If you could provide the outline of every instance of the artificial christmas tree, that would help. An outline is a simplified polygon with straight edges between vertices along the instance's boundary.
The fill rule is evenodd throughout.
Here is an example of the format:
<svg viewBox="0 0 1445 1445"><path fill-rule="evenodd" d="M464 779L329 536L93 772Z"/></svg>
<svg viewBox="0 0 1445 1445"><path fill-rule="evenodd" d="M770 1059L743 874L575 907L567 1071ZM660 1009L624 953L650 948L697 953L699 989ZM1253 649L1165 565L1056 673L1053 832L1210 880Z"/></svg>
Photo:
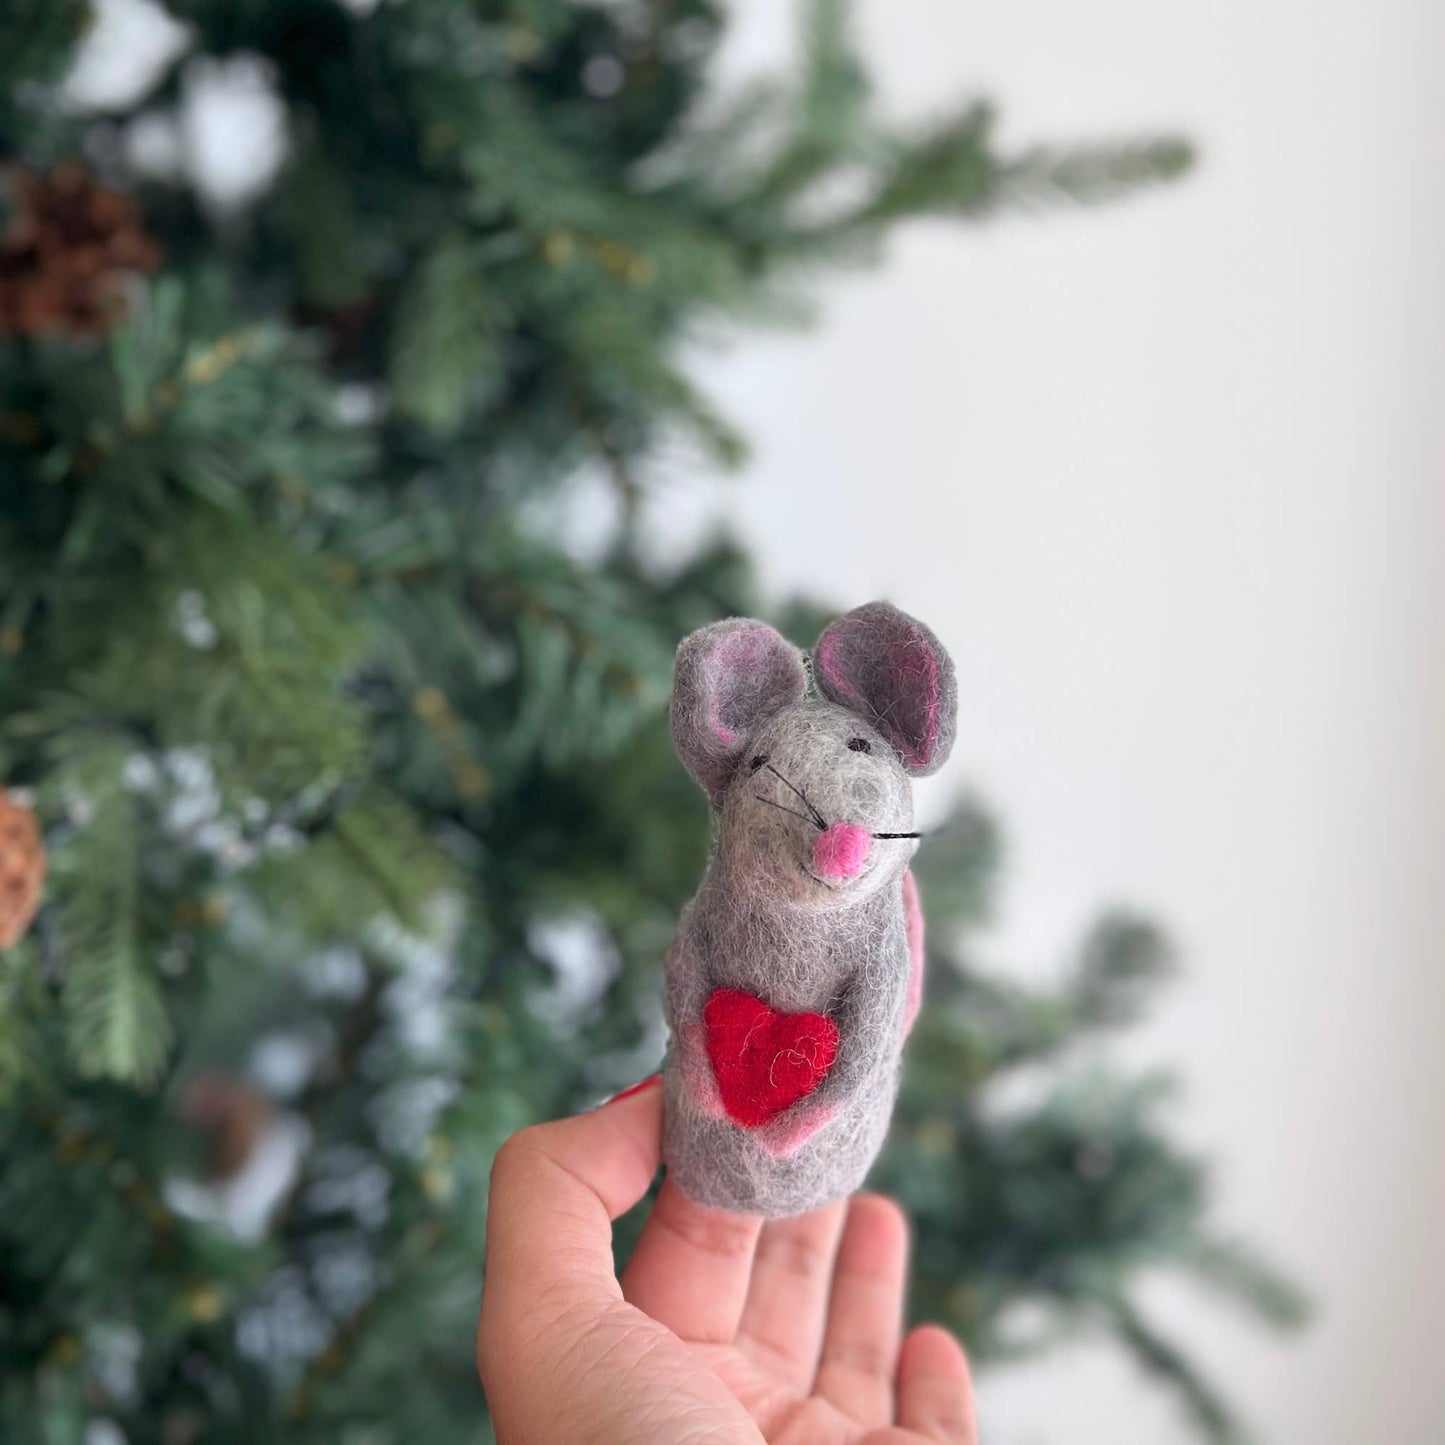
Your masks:
<svg viewBox="0 0 1445 1445"><path fill-rule="evenodd" d="M659 563L638 544L636 521L657 468L738 462L742 443L678 366L680 344L726 318L785 312L807 266L870 255L891 226L912 216L978 217L1019 202L1105 198L1181 171L1189 153L1178 141L1004 153L981 103L915 131L879 118L835 3L809 7L798 77L727 99L707 87L723 14L711 0L582 5L569 0L171 0L185 40L139 96L89 112L55 90L88 25L82 0L23 0L0 11L0 134L17 301L0 344L0 784L33 794L51 862L45 909L0 965L0 1438L30 1443L471 1442L488 1436L471 1360L488 1168L507 1133L637 1079L660 1061L659 965L707 850L707 810L673 760L664 718L674 646L691 629L757 608L744 559L726 543ZM879 1183L900 1193L918 1222L918 1305L959 1327L981 1366L1080 1326L1102 1326L1224 1439L1229 1412L1139 1307L1132 1284L1146 1266L1187 1268L1275 1320L1296 1313L1292 1292L1208 1225L1202 1169L1161 1132L1155 1086L1075 1067L1093 1037L1130 1019L1165 968L1164 945L1149 925L1111 915L1052 990L999 982L971 953L997 867L993 826L968 803L917 862L930 928L928 986ZM185 167L150 165L144 138L180 132L208 77L237 60L268 80L286 156L242 208L218 207ZM191 1109L196 1079L230 1079L255 1128L236 1179L277 1139L261 1202L215 1187L215 1128ZM562 482L587 470L611 479L621 520L600 561L584 563L555 542ZM1048 1082L1023 1107L997 1108L997 1090L1024 1069ZM772 619L793 636L816 636L824 617L799 607Z"/></svg>

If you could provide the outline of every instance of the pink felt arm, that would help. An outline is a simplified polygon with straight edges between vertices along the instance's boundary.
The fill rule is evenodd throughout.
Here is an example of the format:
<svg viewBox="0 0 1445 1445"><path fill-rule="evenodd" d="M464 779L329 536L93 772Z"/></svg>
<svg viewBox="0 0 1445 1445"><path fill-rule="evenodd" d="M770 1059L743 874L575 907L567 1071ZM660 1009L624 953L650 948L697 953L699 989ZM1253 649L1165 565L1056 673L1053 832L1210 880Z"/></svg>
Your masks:
<svg viewBox="0 0 1445 1445"><path fill-rule="evenodd" d="M682 1025L678 1033L678 1061L682 1078L694 1104L701 1113L710 1118L719 1119L727 1117L706 1047L706 1027L701 1019Z"/></svg>
<svg viewBox="0 0 1445 1445"><path fill-rule="evenodd" d="M711 1118L725 1117L716 1079L708 1056L703 1009L711 989L705 965L686 951L681 934L673 941L666 960L666 1011L673 1035L673 1045L679 1074L688 1094L699 1111Z"/></svg>
<svg viewBox="0 0 1445 1445"><path fill-rule="evenodd" d="M776 1158L788 1158L837 1116L837 1108L830 1104L814 1104L803 1099L758 1131L759 1142Z"/></svg>
<svg viewBox="0 0 1445 1445"><path fill-rule="evenodd" d="M910 970L903 1024L903 1035L906 1039L914 1023L922 998L924 966L924 921L915 879L910 869L903 875L902 888L907 940L910 957Z"/></svg>

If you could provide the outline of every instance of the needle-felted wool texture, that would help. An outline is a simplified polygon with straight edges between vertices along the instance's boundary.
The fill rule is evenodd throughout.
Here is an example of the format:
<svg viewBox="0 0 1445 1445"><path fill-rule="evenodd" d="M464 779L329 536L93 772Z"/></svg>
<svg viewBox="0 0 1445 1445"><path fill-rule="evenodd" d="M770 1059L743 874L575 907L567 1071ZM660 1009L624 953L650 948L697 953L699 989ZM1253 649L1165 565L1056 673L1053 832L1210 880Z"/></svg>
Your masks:
<svg viewBox="0 0 1445 1445"><path fill-rule="evenodd" d="M701 887L684 912L667 964L666 1005L672 1040L665 1069L664 1158L670 1175L686 1195L705 1205L767 1216L799 1214L849 1193L861 1184L885 1137L895 1099L903 1041L917 1004L923 937L908 865L915 844L911 777L935 771L949 754L956 722L956 690L950 658L927 627L890 605L876 602L847 614L826 628L813 651L811 673L801 652L761 621L729 618L686 637L676 658L671 727L679 755L714 805L715 845Z"/></svg>
<svg viewBox="0 0 1445 1445"><path fill-rule="evenodd" d="M749 1128L761 1127L796 1101L813 1093L829 1072L838 1052L838 1028L824 1013L779 1013L758 997L738 990L721 988L713 992L703 1011L706 1045L724 1112L735 1122Z"/></svg>

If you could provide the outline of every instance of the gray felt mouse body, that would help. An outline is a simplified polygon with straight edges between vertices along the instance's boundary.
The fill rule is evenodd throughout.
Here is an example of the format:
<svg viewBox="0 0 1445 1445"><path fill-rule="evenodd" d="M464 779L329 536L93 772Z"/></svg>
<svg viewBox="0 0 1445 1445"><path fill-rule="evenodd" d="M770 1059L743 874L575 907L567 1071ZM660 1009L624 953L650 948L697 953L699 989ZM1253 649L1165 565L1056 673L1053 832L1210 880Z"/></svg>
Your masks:
<svg viewBox="0 0 1445 1445"><path fill-rule="evenodd" d="M808 664L801 652L763 622L734 618L705 627L686 638L678 650L672 706L673 736L681 759L710 797L716 820L716 844L699 891L685 910L667 964L666 1009L672 1037L665 1070L664 1157L671 1179L698 1203L757 1215L784 1216L819 1207L858 1188L882 1145L896 1094L902 1046L921 990L922 922L908 865L915 845L911 777L935 771L949 754L955 726L956 691L950 658L925 626L884 602L848 612L823 632Z"/></svg>

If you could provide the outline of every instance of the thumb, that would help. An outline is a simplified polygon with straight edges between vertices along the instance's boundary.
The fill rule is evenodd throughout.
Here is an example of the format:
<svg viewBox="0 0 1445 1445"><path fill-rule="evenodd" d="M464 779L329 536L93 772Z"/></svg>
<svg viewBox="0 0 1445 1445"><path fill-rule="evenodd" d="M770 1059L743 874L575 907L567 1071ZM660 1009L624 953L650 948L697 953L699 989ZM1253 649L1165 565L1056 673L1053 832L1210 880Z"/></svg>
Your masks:
<svg viewBox="0 0 1445 1445"><path fill-rule="evenodd" d="M657 1075L590 1113L524 1129L505 1141L493 1164L488 1209L483 1324L487 1322L487 1305L510 1313L522 1298L546 1297L560 1310L622 1298L615 1276L611 1244L611 1222L641 1199L659 1168L662 1098Z"/></svg>
<svg viewBox="0 0 1445 1445"><path fill-rule="evenodd" d="M594 1445L719 1445L762 1439L720 1380L660 1324L625 1302L614 1271L610 1222L642 1197L660 1165L662 1092L653 1079L591 1113L523 1130L505 1143L493 1166L488 1217L485 1276L477 1346L478 1365L499 1441L545 1445L586 1439Z"/></svg>

